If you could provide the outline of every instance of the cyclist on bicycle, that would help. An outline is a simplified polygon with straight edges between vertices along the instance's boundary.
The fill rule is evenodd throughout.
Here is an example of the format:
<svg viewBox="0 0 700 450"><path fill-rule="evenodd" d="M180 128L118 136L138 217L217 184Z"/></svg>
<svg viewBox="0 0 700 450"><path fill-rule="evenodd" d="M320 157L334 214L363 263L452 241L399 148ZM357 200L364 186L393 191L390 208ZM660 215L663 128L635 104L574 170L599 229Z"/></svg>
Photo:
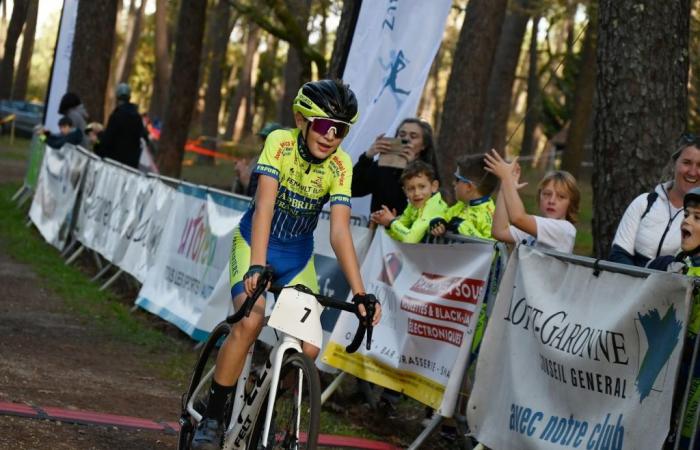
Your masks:
<svg viewBox="0 0 700 450"><path fill-rule="evenodd" d="M353 301L360 304L366 295L350 231L352 166L350 158L339 146L358 116L357 100L350 88L338 80L322 80L303 84L292 104L296 128L276 130L268 136L253 175L259 177L255 197L234 233L230 265L231 296L237 308L251 294L265 265L273 266L276 284L303 284L318 293L318 286L313 260L313 234L323 205L330 200L330 242L354 295ZM248 349L255 341L263 326L265 299L261 296L257 301L250 315L234 325L218 354L215 371L203 420L198 424L192 444L193 449L219 449L223 432L223 416L226 403L242 370ZM305 342L302 350L313 359L317 356L319 349ZM378 303L372 323L378 323L382 309ZM360 314L365 315L364 307L360 305Z"/></svg>

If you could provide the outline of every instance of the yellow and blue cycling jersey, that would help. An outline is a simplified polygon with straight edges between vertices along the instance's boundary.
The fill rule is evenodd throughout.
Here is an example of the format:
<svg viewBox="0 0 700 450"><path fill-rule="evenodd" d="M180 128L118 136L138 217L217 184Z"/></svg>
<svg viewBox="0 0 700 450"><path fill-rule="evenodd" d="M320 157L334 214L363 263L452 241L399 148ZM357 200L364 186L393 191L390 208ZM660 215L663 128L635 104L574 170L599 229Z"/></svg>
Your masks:
<svg viewBox="0 0 700 450"><path fill-rule="evenodd" d="M448 224L446 228L447 231L465 236L471 236L486 239L492 239L492 230L493 216L495 209L495 204L489 196L485 196L480 198L469 201L468 206L465 202L459 201L448 209L445 218Z"/></svg>
<svg viewBox="0 0 700 450"><path fill-rule="evenodd" d="M293 279L312 288L317 284L313 268L313 235L322 208L329 200L331 206L338 204L350 205L352 173L352 165L349 157L340 147L326 159L317 163L310 162L302 156L298 147L305 145L299 129L273 131L267 138L262 153L254 170L255 176L268 176L277 180L278 184L268 246L267 263L272 266L279 284L287 284ZM254 199L239 223L240 235L235 233L230 264L230 278L232 295L242 292L242 279L250 264L250 251L244 248L251 246L252 220L255 209ZM298 274L310 274L303 280L295 279Z"/></svg>

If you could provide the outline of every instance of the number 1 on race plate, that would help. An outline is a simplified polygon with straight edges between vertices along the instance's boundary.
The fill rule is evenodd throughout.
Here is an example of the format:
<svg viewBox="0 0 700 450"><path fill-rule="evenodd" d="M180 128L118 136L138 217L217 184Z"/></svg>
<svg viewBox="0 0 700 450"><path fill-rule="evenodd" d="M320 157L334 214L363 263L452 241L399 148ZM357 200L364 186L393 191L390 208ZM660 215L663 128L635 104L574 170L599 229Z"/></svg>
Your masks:
<svg viewBox="0 0 700 450"><path fill-rule="evenodd" d="M320 321L321 306L313 295L307 294L292 288L285 288L281 292L275 304L271 315L268 321L268 325L289 335L320 348L322 345L323 334Z"/></svg>

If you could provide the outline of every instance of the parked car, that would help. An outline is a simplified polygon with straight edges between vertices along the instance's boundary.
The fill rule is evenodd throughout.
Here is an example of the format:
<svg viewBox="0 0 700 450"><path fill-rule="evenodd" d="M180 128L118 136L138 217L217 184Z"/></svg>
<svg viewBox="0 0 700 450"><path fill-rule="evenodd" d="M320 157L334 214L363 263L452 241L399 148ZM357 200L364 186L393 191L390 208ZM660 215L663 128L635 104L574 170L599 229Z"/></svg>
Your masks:
<svg viewBox="0 0 700 450"><path fill-rule="evenodd" d="M31 136L35 127L42 123L44 112L44 105L42 104L23 101L7 100L0 100L0 120L12 114L15 114L15 132L19 134ZM2 132L7 133L11 130L12 122L2 123Z"/></svg>

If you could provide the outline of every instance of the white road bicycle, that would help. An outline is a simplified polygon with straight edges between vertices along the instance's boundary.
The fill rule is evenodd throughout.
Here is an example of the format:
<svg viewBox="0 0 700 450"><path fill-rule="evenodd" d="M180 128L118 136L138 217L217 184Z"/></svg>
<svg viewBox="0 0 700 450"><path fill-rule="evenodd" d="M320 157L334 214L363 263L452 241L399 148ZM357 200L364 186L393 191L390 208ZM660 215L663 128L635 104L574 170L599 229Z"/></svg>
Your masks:
<svg viewBox="0 0 700 450"><path fill-rule="evenodd" d="M367 334L367 350L371 346L372 327L371 320L377 303L373 297L364 304L367 312L365 318L359 315L357 305L313 293L302 285L281 288L271 287L270 292L279 294L267 324L275 330L277 341L270 352L263 367L258 372L251 370L254 345L250 348L232 400L227 405L224 419L225 431L222 445L224 450L265 449L315 449L317 445L320 411L320 380L313 360L302 352L301 342L305 341L321 348L322 332L320 321L321 306L330 307L352 312L358 317L359 325L353 340L346 350L349 354L357 350ZM202 349L191 378L188 390L183 396L178 449L189 450L196 426L202 419L211 380L213 376L218 348L231 330L231 325L249 315L255 302L272 278L272 272L267 269L259 279L257 288L236 313L228 317L214 329Z"/></svg>

